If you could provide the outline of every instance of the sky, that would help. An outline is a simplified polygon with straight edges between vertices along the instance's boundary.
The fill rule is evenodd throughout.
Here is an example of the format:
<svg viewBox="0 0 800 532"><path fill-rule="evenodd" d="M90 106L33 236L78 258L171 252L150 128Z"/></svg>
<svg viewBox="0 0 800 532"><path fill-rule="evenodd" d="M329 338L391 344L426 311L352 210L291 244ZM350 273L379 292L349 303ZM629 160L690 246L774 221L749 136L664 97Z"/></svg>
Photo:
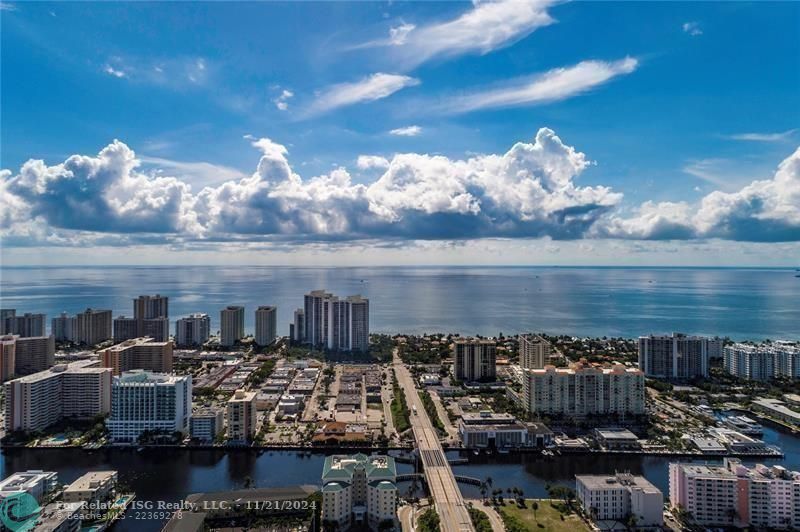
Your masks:
<svg viewBox="0 0 800 532"><path fill-rule="evenodd" d="M7 265L66 264L301 264L305 265L484 264L800 266L800 4L792 2L499 2L103 3L6 2L0 3L0 261Z"/></svg>

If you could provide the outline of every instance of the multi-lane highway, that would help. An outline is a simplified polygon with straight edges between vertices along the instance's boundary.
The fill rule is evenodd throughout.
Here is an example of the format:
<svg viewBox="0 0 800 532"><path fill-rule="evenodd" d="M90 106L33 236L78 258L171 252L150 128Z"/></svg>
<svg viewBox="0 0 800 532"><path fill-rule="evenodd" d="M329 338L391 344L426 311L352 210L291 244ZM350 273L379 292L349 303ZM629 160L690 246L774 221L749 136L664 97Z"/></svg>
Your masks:
<svg viewBox="0 0 800 532"><path fill-rule="evenodd" d="M461 532L474 531L467 508L439 440L437 432L431 422L417 393L412 376L399 357L395 349L393 366L398 383L404 391L408 406L411 411L410 419L418 452L421 458L427 483L439 517L442 532Z"/></svg>

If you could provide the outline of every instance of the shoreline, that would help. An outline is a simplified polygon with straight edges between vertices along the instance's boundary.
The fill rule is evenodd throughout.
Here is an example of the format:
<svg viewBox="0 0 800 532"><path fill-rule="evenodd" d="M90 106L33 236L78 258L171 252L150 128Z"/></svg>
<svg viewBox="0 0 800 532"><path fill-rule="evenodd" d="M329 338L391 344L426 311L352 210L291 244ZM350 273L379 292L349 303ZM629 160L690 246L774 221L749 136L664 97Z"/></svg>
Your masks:
<svg viewBox="0 0 800 532"><path fill-rule="evenodd" d="M410 451L416 448L411 446L318 446L314 447L290 445L282 446L170 445L107 445L88 449L81 446L73 445L31 447L8 445L0 445L0 451L39 451L82 450L89 454L98 451L123 451L136 452L163 449L189 451L193 450L231 452L254 452L259 453L279 451L314 454L328 454L332 452L350 453L384 451ZM541 449L510 449L506 452L493 451L488 454L485 449L462 447L450 447L444 449L446 453L451 451L484 457L530 455L539 455L549 460L572 456L588 456L592 455L609 456L621 456L668 457L698 459L722 459L727 457L745 459L785 459L785 454L765 453L709 453L678 451L612 450L572 450L559 452L555 455L544 455Z"/></svg>

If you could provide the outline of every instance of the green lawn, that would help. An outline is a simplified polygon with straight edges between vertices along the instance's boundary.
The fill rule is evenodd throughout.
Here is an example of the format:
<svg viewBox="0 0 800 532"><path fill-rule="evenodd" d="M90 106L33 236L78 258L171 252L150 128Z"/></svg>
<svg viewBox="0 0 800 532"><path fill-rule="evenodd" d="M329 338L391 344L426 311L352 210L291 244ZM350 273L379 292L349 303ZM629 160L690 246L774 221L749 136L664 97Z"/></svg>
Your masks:
<svg viewBox="0 0 800 532"><path fill-rule="evenodd" d="M561 519L561 513L551 504L551 500L536 500L538 507L534 517L532 506L533 499L526 499L526 508L520 508L514 503L506 500L506 505L498 508L506 526L508 532L516 532L545 530L549 532L579 532L590 531L587 526L576 514L564 515L564 520ZM558 505L562 501L552 501Z"/></svg>

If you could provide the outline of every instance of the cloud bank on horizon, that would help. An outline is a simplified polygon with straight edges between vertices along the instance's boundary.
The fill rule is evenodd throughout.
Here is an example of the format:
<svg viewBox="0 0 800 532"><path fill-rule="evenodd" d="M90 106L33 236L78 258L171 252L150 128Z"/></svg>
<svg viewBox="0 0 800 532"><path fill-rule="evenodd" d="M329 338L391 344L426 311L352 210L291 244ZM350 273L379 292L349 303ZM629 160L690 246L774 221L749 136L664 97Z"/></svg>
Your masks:
<svg viewBox="0 0 800 532"><path fill-rule="evenodd" d="M756 180L734 192L711 191L697 203L646 201L630 213L621 206L623 193L606 186L579 186L575 181L592 163L584 154L563 142L552 129L540 128L532 142L517 142L507 152L460 159L417 153L398 153L389 158L366 155L359 157L357 169L381 171L381 175L369 184L358 183L344 166L305 180L291 168L286 147L266 138L247 138L262 154L253 175L196 190L181 178L141 170L142 162L126 144L116 139L95 156L75 155L52 167L41 160L27 160L16 174L4 169L0 175L0 228L5 246L68 245L92 242L108 245L233 241L328 242L371 240L464 240L486 238L550 238L557 240L612 238L642 240L685 240L714 238L737 241L766 242L800 241L800 147L782 161L771 178Z"/></svg>

